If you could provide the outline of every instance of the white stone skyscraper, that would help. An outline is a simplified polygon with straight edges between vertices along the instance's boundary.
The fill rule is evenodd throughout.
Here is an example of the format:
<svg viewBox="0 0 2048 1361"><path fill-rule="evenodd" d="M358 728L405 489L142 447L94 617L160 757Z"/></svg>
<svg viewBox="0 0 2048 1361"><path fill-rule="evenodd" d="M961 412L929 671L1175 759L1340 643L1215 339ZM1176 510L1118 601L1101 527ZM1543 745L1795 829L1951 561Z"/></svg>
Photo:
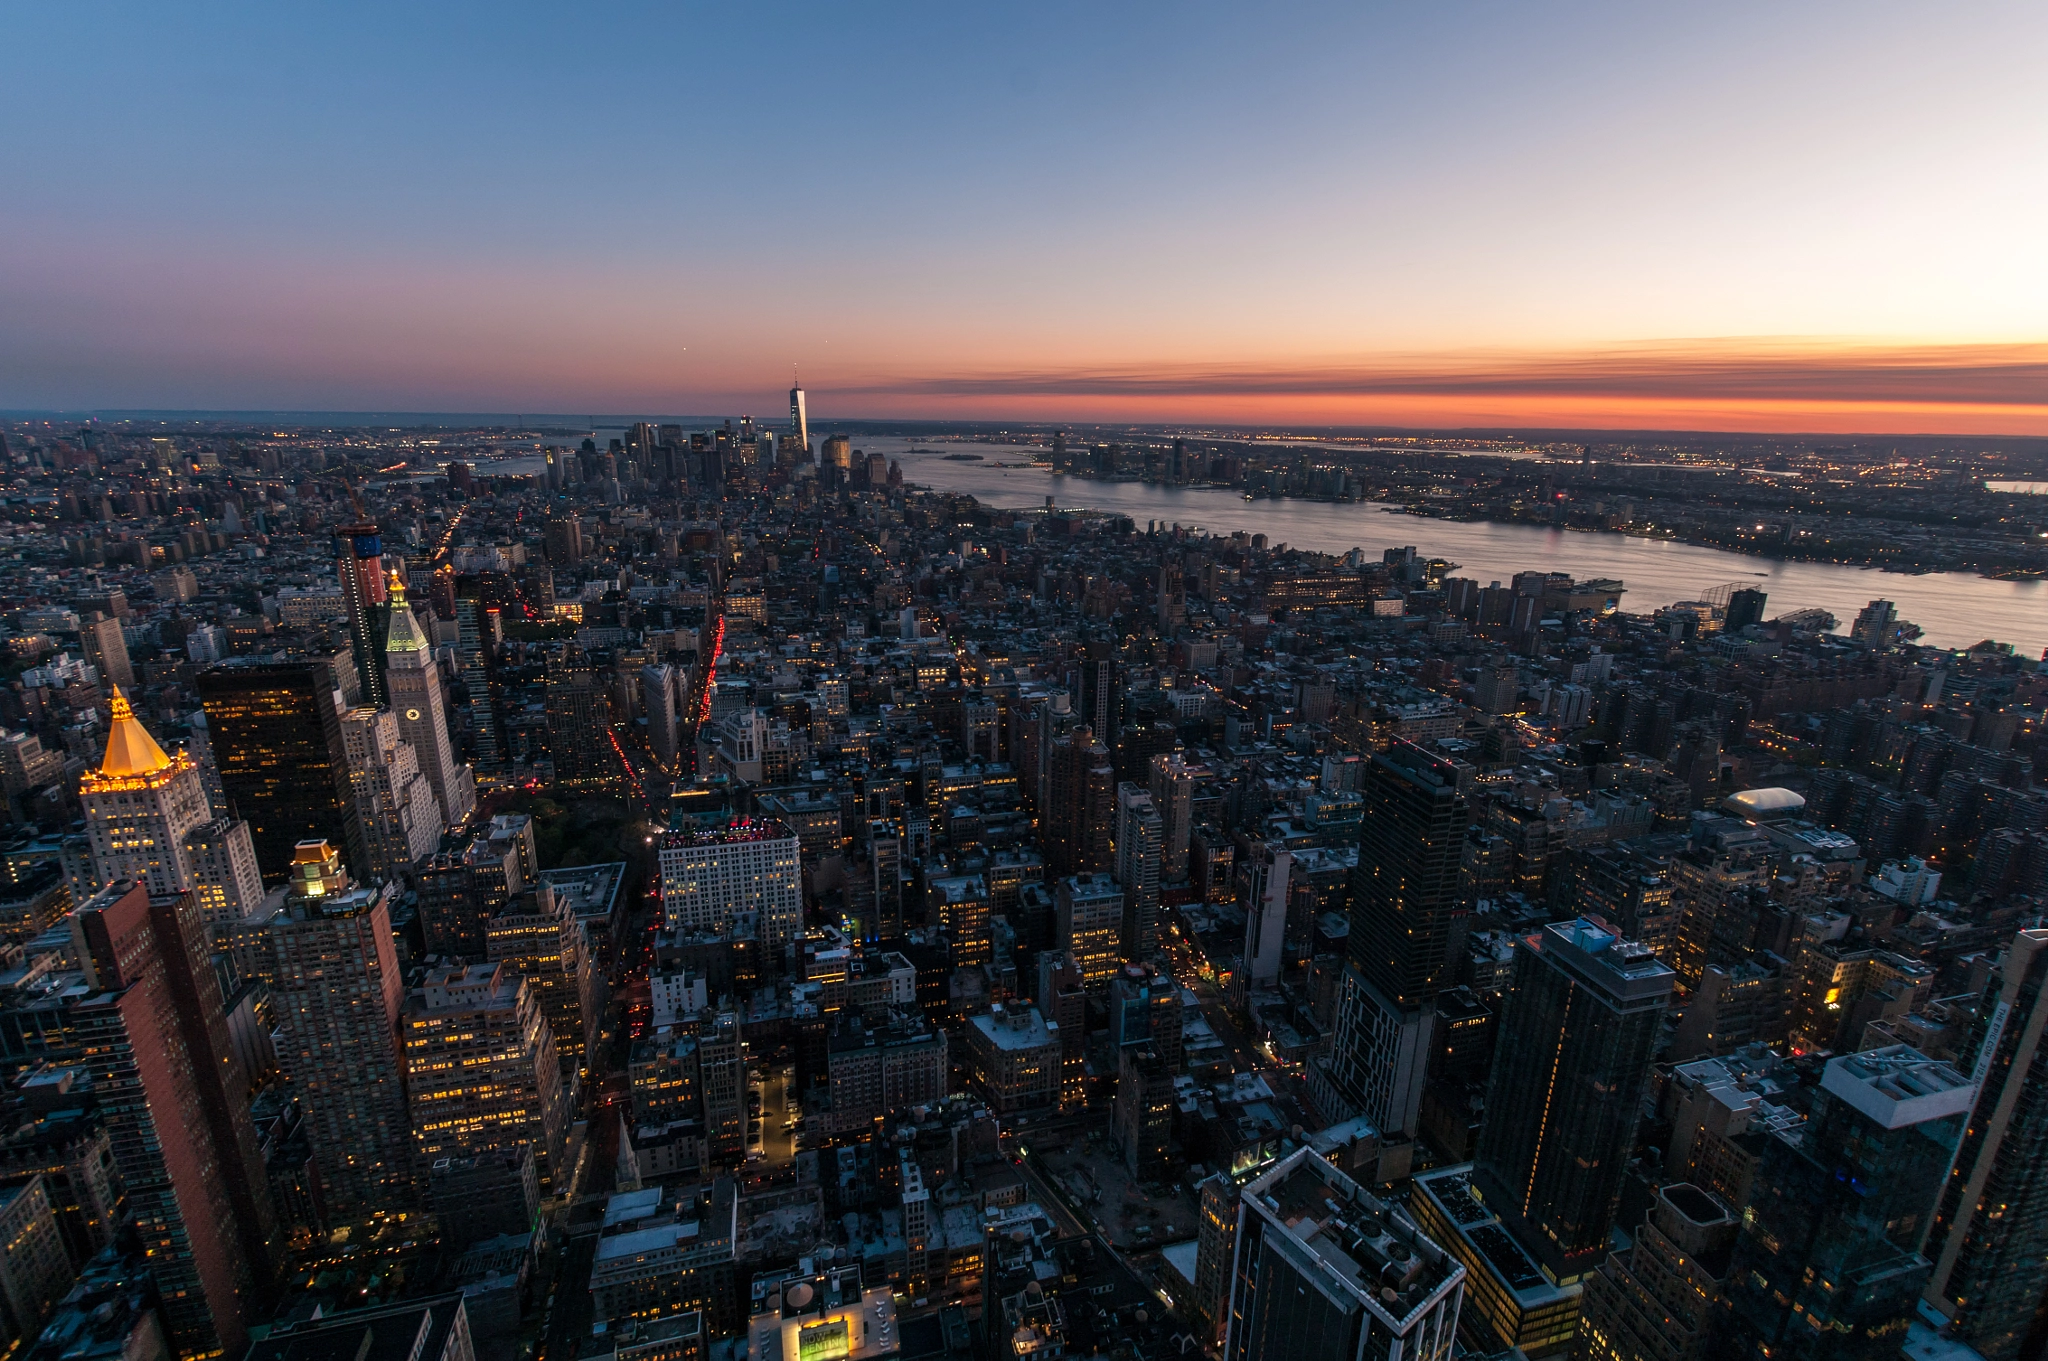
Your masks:
<svg viewBox="0 0 2048 1361"><path fill-rule="evenodd" d="M465 821L476 808L475 774L467 764L457 763L449 737L440 677L429 642L405 598L405 589L394 573L388 591L390 606L385 673L390 705L398 723L400 736L413 749L419 766L433 790L444 825L455 826Z"/></svg>
<svg viewBox="0 0 2048 1361"><path fill-rule="evenodd" d="M430 783L420 768L414 749L400 737L400 722L391 711L357 707L343 716L342 727L352 792L371 858L366 873L375 881L388 883L433 853L439 843L443 827L440 808Z"/></svg>
<svg viewBox="0 0 2048 1361"><path fill-rule="evenodd" d="M153 897L199 888L210 919L218 909L237 916L263 896L247 822L216 820L196 765L187 753L166 754L137 718L118 685L111 691L109 739L101 767L82 776L80 787L95 881L102 887L123 879L141 883Z"/></svg>

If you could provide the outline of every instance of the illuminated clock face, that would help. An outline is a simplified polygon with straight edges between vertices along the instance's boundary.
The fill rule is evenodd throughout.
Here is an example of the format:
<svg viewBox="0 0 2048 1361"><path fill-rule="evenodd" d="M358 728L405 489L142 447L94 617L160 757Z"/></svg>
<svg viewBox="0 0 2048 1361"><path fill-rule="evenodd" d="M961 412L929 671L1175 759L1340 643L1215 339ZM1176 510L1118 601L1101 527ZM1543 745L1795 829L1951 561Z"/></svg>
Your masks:
<svg viewBox="0 0 2048 1361"><path fill-rule="evenodd" d="M405 712L405 716L408 721L417 721L420 717L420 712L416 709L409 708Z"/></svg>

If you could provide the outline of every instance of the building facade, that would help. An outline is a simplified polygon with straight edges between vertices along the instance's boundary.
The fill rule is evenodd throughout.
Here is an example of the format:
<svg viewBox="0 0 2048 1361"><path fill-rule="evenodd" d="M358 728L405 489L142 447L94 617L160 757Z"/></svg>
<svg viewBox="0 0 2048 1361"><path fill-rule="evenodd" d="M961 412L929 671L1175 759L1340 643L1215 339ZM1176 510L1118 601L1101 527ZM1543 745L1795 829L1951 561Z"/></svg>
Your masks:
<svg viewBox="0 0 2048 1361"><path fill-rule="evenodd" d="M391 932L390 907L396 887L356 888L336 852L324 840L301 843L285 905L268 927L275 964L272 993L279 1024L279 1060L300 1098L330 1222L347 1225L414 1207L414 1159L398 1028L403 982Z"/></svg>

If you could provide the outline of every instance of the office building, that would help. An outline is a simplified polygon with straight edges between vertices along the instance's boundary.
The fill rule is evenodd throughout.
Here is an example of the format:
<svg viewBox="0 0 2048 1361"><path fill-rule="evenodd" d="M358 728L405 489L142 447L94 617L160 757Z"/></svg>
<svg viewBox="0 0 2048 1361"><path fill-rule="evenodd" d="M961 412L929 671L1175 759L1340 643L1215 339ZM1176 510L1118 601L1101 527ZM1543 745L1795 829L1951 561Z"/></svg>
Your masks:
<svg viewBox="0 0 2048 1361"><path fill-rule="evenodd" d="M168 756L144 729L124 695L116 688L111 699L108 745L101 766L82 775L80 787L95 882L101 886L132 880L158 896L194 889L206 921L238 920L252 912L263 895L248 824L239 820L215 818L197 766L184 751Z"/></svg>
<svg viewBox="0 0 2048 1361"><path fill-rule="evenodd" d="M744 1156L747 1088L745 1059L739 1014L729 1011L719 1011L700 1026L698 1041L698 1077L704 1133L711 1156L720 1162L735 1163Z"/></svg>
<svg viewBox="0 0 2048 1361"><path fill-rule="evenodd" d="M544 532L544 548L548 563L557 568L572 567L581 561L585 553L584 539L580 522L574 515L564 515L548 519Z"/></svg>
<svg viewBox="0 0 2048 1361"><path fill-rule="evenodd" d="M527 982L552 1031L556 1055L574 1094L589 1046L595 1042L602 1020L601 977L591 957L590 944L567 896L558 894L544 881L515 896L484 924L486 961L503 964Z"/></svg>
<svg viewBox="0 0 2048 1361"><path fill-rule="evenodd" d="M191 887L194 879L185 841L187 834L209 821L212 814L196 764L183 750L171 757L148 735L119 686L112 691L108 743L100 766L81 777L80 790L96 882L103 886L126 880L141 884L153 895L173 894Z"/></svg>
<svg viewBox="0 0 2048 1361"><path fill-rule="evenodd" d="M530 1146L543 1179L560 1179L568 1172L563 1159L572 1112L562 1080L551 1029L531 987L503 964L431 966L405 1000L402 1020L408 1094L415 1147L422 1165L430 1167L441 1159L474 1157L518 1144Z"/></svg>
<svg viewBox="0 0 2048 1361"><path fill-rule="evenodd" d="M1059 1104L1062 1070L1061 1027L1045 1020L1037 1008L1016 1003L996 1005L987 1013L971 1017L964 1030L972 1079L1000 1117L1052 1109Z"/></svg>
<svg viewBox="0 0 2048 1361"><path fill-rule="evenodd" d="M2041 1037L2048 1020L2048 930L2020 931L2008 948L1992 996L1987 995L1978 1023L1972 1077L1978 1089L1958 1153L1940 1196L1924 1250L1933 1263L1926 1299L1953 1320L1951 1334L1990 1361L2010 1361L2034 1349L2048 1315L2048 1285L2040 1271L2048 1256L2048 1191L2039 1174L2048 1158L2048 1050Z"/></svg>
<svg viewBox="0 0 2048 1361"><path fill-rule="evenodd" d="M1235 869L1239 883L1237 895L1245 910L1246 924L1240 957L1241 966L1233 980L1233 991L1242 1003L1253 991L1276 988L1282 973L1291 881L1293 876L1293 855L1280 842L1269 841L1252 844Z"/></svg>
<svg viewBox="0 0 2048 1361"><path fill-rule="evenodd" d="M1778 1361L1877 1361L1898 1356L1932 1266L1918 1251L1971 1110L1974 1088L1957 1070L1900 1044L1828 1060L1805 1125L1767 1134L1714 1330L1713 1356Z"/></svg>
<svg viewBox="0 0 2048 1361"><path fill-rule="evenodd" d="M360 680L360 691L371 708L383 708L387 699L383 668L382 641L378 629L387 595L387 585L381 559L381 538L378 525L366 521L337 526L333 539L333 554L349 631L353 663Z"/></svg>
<svg viewBox="0 0 2048 1361"><path fill-rule="evenodd" d="M1459 869L1467 821L1466 801L1457 788L1457 768L1404 741L1375 756L1363 780L1364 809L1358 862L1352 874L1346 972L1341 984L1335 1039L1329 1064L1316 1066L1311 1080L1327 1110L1361 1113L1383 1132L1412 1134L1416 1131L1433 1025L1432 999L1452 982L1450 946L1459 899Z"/></svg>
<svg viewBox="0 0 2048 1361"><path fill-rule="evenodd" d="M403 984L389 920L397 886L357 887L326 840L310 840L298 846L285 903L268 927L274 957L273 1004L279 1021L278 1057L301 1102L330 1223L350 1226L415 1206L412 1145L398 1032Z"/></svg>
<svg viewBox="0 0 2048 1361"><path fill-rule="evenodd" d="M1141 960L1156 951L1162 869L1163 823L1150 793L1141 785L1127 782L1117 786L1117 824L1115 842L1115 876L1124 891L1123 918L1120 929L1120 951L1124 960Z"/></svg>
<svg viewBox="0 0 2048 1361"><path fill-rule="evenodd" d="M1532 1250L1552 1278L1564 1284L1581 1277L1606 1254L1659 1034L1676 975L1639 943L1621 939L1595 919L1551 924L1517 942L1513 975L1501 1015L1483 1126L1474 1155L1473 1182L1523 1245Z"/></svg>
<svg viewBox="0 0 2048 1361"><path fill-rule="evenodd" d="M949 1069L947 1037L914 1011L897 1012L881 1025L869 1025L857 1011L843 1011L827 1034L826 1099L814 1113L806 1103L806 1117L820 1134L831 1136L871 1131L888 1115L918 1105L935 1103L945 1096Z"/></svg>
<svg viewBox="0 0 2048 1361"><path fill-rule="evenodd" d="M1298 1149L1247 1184L1238 1200L1224 1361L1262 1361L1266 1358L1399 1358L1403 1361L1450 1361L1464 1299L1467 1269L1396 1206L1378 1199L1309 1148Z"/></svg>
<svg viewBox="0 0 2048 1361"><path fill-rule="evenodd" d="M73 1284L74 1275L42 1175L33 1175L0 1186L0 1328L10 1351L36 1338L56 1306Z"/></svg>
<svg viewBox="0 0 2048 1361"><path fill-rule="evenodd" d="M984 877L979 875L933 877L926 883L926 920L943 927L952 949L952 961L958 968L988 965L993 959L991 913L991 895Z"/></svg>
<svg viewBox="0 0 2048 1361"><path fill-rule="evenodd" d="M433 854L440 841L443 828L440 806L410 744L401 739L399 719L392 711L361 707L342 715L341 725L355 815L362 828L366 845L365 875L372 882L390 882L410 873L414 866Z"/></svg>
<svg viewBox="0 0 2048 1361"><path fill-rule="evenodd" d="M664 921L667 930L726 932L741 913L755 914L760 944L777 957L801 923L802 888L798 838L786 825L772 819L742 818L714 830L672 830L660 840L658 852Z"/></svg>
<svg viewBox="0 0 2048 1361"><path fill-rule="evenodd" d="M248 822L262 878L272 885L289 878L299 842L330 837L339 829L346 856L356 863L366 863L369 853L355 808L341 721L343 703L333 667L347 664L344 658L324 658L287 662L236 659L202 671L196 681L207 718L211 751L233 813Z"/></svg>
<svg viewBox="0 0 2048 1361"><path fill-rule="evenodd" d="M269 1296L278 1248L269 1188L248 1107L249 1081L229 1039L226 1016L203 922L191 894L152 897L138 884L121 884L99 892L75 912L73 930L89 991L68 1010L71 1042L93 1057L93 1094L107 1126L131 1220L153 1267L165 1332L174 1355L184 1361L238 1354Z"/></svg>
<svg viewBox="0 0 2048 1361"><path fill-rule="evenodd" d="M1163 883L1180 883L1189 878L1188 850L1192 829L1192 803L1196 772L1178 752L1153 756L1149 770L1149 791L1161 820L1161 857L1160 877Z"/></svg>
<svg viewBox="0 0 2048 1361"><path fill-rule="evenodd" d="M1585 1361L1710 1361L1710 1331L1739 1223L1729 1208L1701 1189L1682 1182L1660 1187L1646 1221L1634 1230L1630 1249L1610 1253L1605 1263L1584 1279L1577 1356Z"/></svg>
<svg viewBox="0 0 2048 1361"><path fill-rule="evenodd" d="M1738 634L1748 627L1762 623L1768 594L1756 588L1741 588L1730 593L1724 617L1724 631L1733 634Z"/></svg>
<svg viewBox="0 0 2048 1361"><path fill-rule="evenodd" d="M1176 1112L1175 1070L1151 1044L1134 1045L1117 1050L1118 1076L1111 1121L1112 1141L1123 1157L1127 1171L1135 1178L1151 1179L1164 1173L1169 1156Z"/></svg>
<svg viewBox="0 0 2048 1361"><path fill-rule="evenodd" d="M1151 1046L1170 1070L1178 1073L1183 1053L1183 1023L1181 986L1171 975L1149 965L1127 963L1117 973L1111 983L1109 998L1110 1036L1117 1049Z"/></svg>
<svg viewBox="0 0 2048 1361"><path fill-rule="evenodd" d="M457 651L461 679L467 699L472 747L475 757L474 768L480 777L500 775L504 764L504 750L490 671L499 634L499 610L477 597L475 585L459 591L453 603L458 632Z"/></svg>
<svg viewBox="0 0 2048 1361"><path fill-rule="evenodd" d="M1065 877L1055 885L1056 947L1079 968L1085 986L1091 990L1107 984L1120 967L1123 923L1123 892L1107 873Z"/></svg>
<svg viewBox="0 0 2048 1361"><path fill-rule="evenodd" d="M202 917L209 923L237 923L253 917L263 902L264 890L249 827L246 821L216 817L189 830L185 836L185 852Z"/></svg>
<svg viewBox="0 0 2048 1361"><path fill-rule="evenodd" d="M479 837L461 851L438 854L421 867L416 876L419 915L427 955L454 958L475 962L485 958L487 922L526 886L516 850Z"/></svg>
<svg viewBox="0 0 2048 1361"><path fill-rule="evenodd" d="M474 811L476 800L475 774L468 765L457 760L450 738L441 676L433 648L406 599L405 589L394 573L389 584L390 614L384 653L384 671L391 712L397 717L400 738L414 750L416 762L432 788L444 825L461 826Z"/></svg>
<svg viewBox="0 0 2048 1361"><path fill-rule="evenodd" d="M548 667L545 701L549 755L554 764L555 783L565 789L580 792L603 792L623 784L623 763L614 745L609 694L602 679L593 668L566 660Z"/></svg>
<svg viewBox="0 0 2048 1361"><path fill-rule="evenodd" d="M789 437L794 446L794 461L808 462L810 455L805 391L799 386L793 386L789 393L790 413L790 430Z"/></svg>
<svg viewBox="0 0 2048 1361"><path fill-rule="evenodd" d="M85 662L96 669L103 685L133 691L134 677L120 618L107 616L93 610L79 626L80 645Z"/></svg>
<svg viewBox="0 0 2048 1361"><path fill-rule="evenodd" d="M648 724L647 737L649 748L663 768L674 769L680 751L681 731L682 678L676 667L663 664L643 666L641 673L642 700Z"/></svg>
<svg viewBox="0 0 2048 1361"><path fill-rule="evenodd" d="M1055 875L1110 871L1112 867L1116 780L1109 749L1096 740L1092 730L1082 724L1052 742L1047 752L1047 794L1040 810L1040 828L1048 865Z"/></svg>

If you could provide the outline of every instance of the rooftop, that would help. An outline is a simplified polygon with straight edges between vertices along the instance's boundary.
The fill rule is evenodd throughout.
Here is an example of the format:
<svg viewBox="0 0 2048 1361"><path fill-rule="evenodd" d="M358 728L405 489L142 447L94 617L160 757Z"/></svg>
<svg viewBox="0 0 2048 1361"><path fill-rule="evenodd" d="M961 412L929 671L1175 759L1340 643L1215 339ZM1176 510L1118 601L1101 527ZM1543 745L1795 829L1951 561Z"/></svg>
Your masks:
<svg viewBox="0 0 2048 1361"><path fill-rule="evenodd" d="M1821 1084L1823 1090L1837 1097L1889 1130L1967 1113L1974 1103L1975 1087L1963 1074L1946 1062L1933 1060L1906 1045L1893 1045L1829 1060Z"/></svg>
<svg viewBox="0 0 2048 1361"><path fill-rule="evenodd" d="M1399 1207L1371 1195L1311 1149L1299 1149L1244 1188L1244 1205L1267 1221L1268 1231L1288 1234L1332 1284L1364 1305L1396 1331L1465 1278L1465 1267L1429 1237Z"/></svg>
<svg viewBox="0 0 2048 1361"><path fill-rule="evenodd" d="M970 1018L972 1025L996 1047L1006 1050L1022 1050L1057 1043L1057 1028L1047 1024L1036 1007L1005 1007L998 1003L990 1012Z"/></svg>

